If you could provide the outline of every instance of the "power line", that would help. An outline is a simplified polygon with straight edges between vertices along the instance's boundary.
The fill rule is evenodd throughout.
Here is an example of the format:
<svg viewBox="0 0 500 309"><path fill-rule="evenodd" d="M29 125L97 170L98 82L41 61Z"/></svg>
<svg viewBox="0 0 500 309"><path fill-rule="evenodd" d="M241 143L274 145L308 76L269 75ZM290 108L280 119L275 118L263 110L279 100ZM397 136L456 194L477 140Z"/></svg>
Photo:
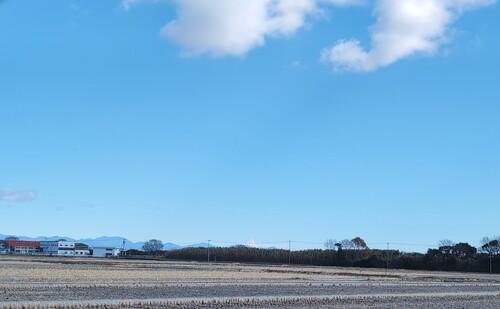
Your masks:
<svg viewBox="0 0 500 309"><path fill-rule="evenodd" d="M292 244L306 245L306 249L305 247L304 250L309 249L319 248L324 246L324 242L305 241L299 240L265 241L255 241L249 242L248 240L244 241L211 240L207 243L206 239L205 241L184 243L175 243L183 247L188 247L194 244L197 245L204 244L203 247L207 247L211 246L212 248L218 245L222 247L228 247L234 245L236 246L239 245L247 246L257 248L264 248L264 245L275 245L282 249L287 250L291 252ZM431 248L435 248L437 245L423 244L410 243L394 242L371 242L366 244L373 249L377 248L381 250L387 249L386 248L387 243L390 243L391 250L396 250L398 246L422 247ZM296 250L300 248L303 246L299 246ZM96 240L99 241L107 241L105 240ZM209 254L207 251L207 255Z"/></svg>
<svg viewBox="0 0 500 309"><path fill-rule="evenodd" d="M420 244L409 244L399 243L395 243L391 242L391 244L397 245L408 246L412 246L429 247L436 247L436 245Z"/></svg>
<svg viewBox="0 0 500 309"><path fill-rule="evenodd" d="M306 244L324 245L324 242L321 243L317 242L310 242L302 241L292 240L291 242L295 243Z"/></svg>

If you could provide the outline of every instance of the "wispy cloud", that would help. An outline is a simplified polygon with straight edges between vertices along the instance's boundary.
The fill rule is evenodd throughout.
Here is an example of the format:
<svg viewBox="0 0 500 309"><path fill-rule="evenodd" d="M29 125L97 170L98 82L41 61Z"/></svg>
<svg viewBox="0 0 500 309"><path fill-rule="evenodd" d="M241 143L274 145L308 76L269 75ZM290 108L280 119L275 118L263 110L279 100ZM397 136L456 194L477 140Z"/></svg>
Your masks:
<svg viewBox="0 0 500 309"><path fill-rule="evenodd" d="M144 3L151 3L164 2L168 0L122 0L121 3L121 7L125 10L127 11L131 9L133 6Z"/></svg>
<svg viewBox="0 0 500 309"><path fill-rule="evenodd" d="M132 6L141 2L144 2L144 0L122 0L121 5L125 10L129 10Z"/></svg>
<svg viewBox="0 0 500 309"><path fill-rule="evenodd" d="M372 27L371 46L369 50L363 49L360 42L354 39L340 41L332 47L322 50L322 60L331 64L336 70L360 71L364 72L373 71L381 67L387 66L399 60L418 53L431 55L437 52L442 45L449 40L448 34L452 23L468 10L494 4L497 0L378 0L374 10L377 20L376 24Z"/></svg>
<svg viewBox="0 0 500 309"><path fill-rule="evenodd" d="M6 189L0 189L0 201L13 202L25 202L33 200L37 197L37 195L36 191L30 190L26 190Z"/></svg>

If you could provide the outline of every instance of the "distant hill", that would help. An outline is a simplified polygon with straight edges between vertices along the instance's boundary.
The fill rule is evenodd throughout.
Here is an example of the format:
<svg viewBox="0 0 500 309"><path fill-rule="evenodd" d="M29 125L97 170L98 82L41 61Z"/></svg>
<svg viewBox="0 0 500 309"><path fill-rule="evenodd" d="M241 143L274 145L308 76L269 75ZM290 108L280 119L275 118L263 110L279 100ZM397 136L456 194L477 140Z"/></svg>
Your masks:
<svg viewBox="0 0 500 309"><path fill-rule="evenodd" d="M192 244L184 246L181 247L185 248L196 248L201 247L206 248L208 247L208 243L195 243L197 244ZM212 247L214 247L214 245L212 244L209 245Z"/></svg>
<svg viewBox="0 0 500 309"><path fill-rule="evenodd" d="M246 243L242 244L235 245L234 247L241 247L252 248L267 249L271 250L276 249L280 249L279 247L275 246L268 246L255 240L248 240Z"/></svg>
<svg viewBox="0 0 500 309"><path fill-rule="evenodd" d="M163 250L168 250L166 251L180 249L182 248L182 246L169 242L165 243L164 244Z"/></svg>

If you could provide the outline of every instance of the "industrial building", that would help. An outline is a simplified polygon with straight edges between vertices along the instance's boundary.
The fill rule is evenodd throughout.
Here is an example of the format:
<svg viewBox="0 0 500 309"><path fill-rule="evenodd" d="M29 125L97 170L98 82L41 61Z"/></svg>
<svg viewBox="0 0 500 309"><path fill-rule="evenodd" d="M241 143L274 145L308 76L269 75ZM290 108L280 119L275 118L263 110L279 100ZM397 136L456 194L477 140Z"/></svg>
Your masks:
<svg viewBox="0 0 500 309"><path fill-rule="evenodd" d="M56 241L42 241L40 242L43 254L46 255L69 256L74 256L75 254L75 242L68 241L64 239L60 239Z"/></svg>
<svg viewBox="0 0 500 309"><path fill-rule="evenodd" d="M123 250L122 248L112 247L90 247L89 245L66 240L66 239L38 241L28 241L16 239L10 239L0 240L0 254L32 255L59 256L63 256L70 257L74 256L83 257L87 256L100 257L118 257Z"/></svg>
<svg viewBox="0 0 500 309"><path fill-rule="evenodd" d="M0 253L5 252L4 254L10 253L15 254L28 255L39 254L41 251L40 242L36 241L26 241L15 239L7 239L2 241L2 245L0 247Z"/></svg>

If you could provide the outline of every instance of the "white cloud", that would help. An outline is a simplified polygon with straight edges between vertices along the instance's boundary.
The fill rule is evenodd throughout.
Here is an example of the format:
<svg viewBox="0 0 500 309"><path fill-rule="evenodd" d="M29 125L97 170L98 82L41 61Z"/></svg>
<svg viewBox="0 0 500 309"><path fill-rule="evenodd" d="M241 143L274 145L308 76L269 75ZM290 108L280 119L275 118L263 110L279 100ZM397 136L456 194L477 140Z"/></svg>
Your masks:
<svg viewBox="0 0 500 309"><path fill-rule="evenodd" d="M37 193L35 191L29 190L25 190L5 189L0 189L0 201L13 202L24 202L33 200L37 197Z"/></svg>
<svg viewBox="0 0 500 309"><path fill-rule="evenodd" d="M306 17L319 11L319 4L333 4L337 5L360 4L365 0L176 0L178 8L178 17L166 25L161 32L162 36L173 41L183 47L185 55L198 55L208 53L217 56L223 55L242 56L252 49L264 45L268 37L289 36L307 24Z"/></svg>
<svg viewBox="0 0 500 309"><path fill-rule="evenodd" d="M308 24L308 18L317 13L327 6L365 5L374 8L375 23L371 28L371 41L366 48L356 39L338 41L335 45L322 51L322 60L332 65L336 70L360 71L365 72L389 65L397 61L415 54L431 55L450 39L451 25L465 12L475 8L494 4L497 0L172 0L177 9L177 17L162 28L161 36L181 46L184 56L196 56L201 54L239 56L245 56L250 50L264 45L270 38L291 36ZM165 0L122 0L122 5L125 10L138 3L153 3Z"/></svg>
<svg viewBox="0 0 500 309"><path fill-rule="evenodd" d="M305 24L305 15L315 10L315 0L183 0L178 0L178 19L169 23L162 29L161 35L184 47L186 55L194 55L209 53L215 55L225 55L242 56L255 47L264 45L267 36L290 35Z"/></svg>
<svg viewBox="0 0 500 309"><path fill-rule="evenodd" d="M496 0L378 0L375 7L374 13L377 17L377 23L372 27L371 49L367 51L362 48L360 42L356 40L341 41L329 48L322 51L322 60L331 63L336 70L363 71L372 71L380 67L387 66L401 59L417 53L434 54L446 40L450 26L464 11L483 6L494 4Z"/></svg>

